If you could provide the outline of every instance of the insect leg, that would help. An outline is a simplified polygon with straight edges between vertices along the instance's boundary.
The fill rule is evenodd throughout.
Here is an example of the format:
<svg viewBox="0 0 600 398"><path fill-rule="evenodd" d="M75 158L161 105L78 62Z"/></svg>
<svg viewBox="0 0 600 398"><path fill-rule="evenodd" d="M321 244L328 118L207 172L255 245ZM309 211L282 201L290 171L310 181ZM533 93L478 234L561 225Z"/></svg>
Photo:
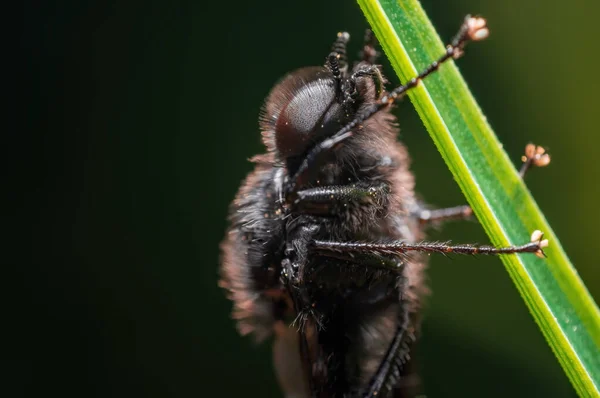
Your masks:
<svg viewBox="0 0 600 398"><path fill-rule="evenodd" d="M549 164L551 159L549 154L546 153L545 148L530 143L526 146L525 150L525 154L521 158L523 163L519 171L520 178L524 178L527 172L533 167L544 167Z"/></svg>
<svg viewBox="0 0 600 398"><path fill-rule="evenodd" d="M531 237L531 242L523 245L503 247L483 246L477 246L465 244L459 245L453 245L446 243L431 242L409 243L401 241L391 242L353 242L313 241L312 245L315 250L322 254L329 252L332 256L340 253L349 255L369 252L375 254L404 254L413 251L419 252L448 254L449 253L498 255L520 253L533 253L540 257L544 257L543 248L548 247L548 241L543 238L543 233L539 231L534 231Z"/></svg>
<svg viewBox="0 0 600 398"><path fill-rule="evenodd" d="M379 54L375 48L377 40L372 30L368 29L365 32L363 49L361 52L361 57L362 61L371 64L376 64L377 60Z"/></svg>
<svg viewBox="0 0 600 398"><path fill-rule="evenodd" d="M445 53L416 76L403 85L398 87L382 97L379 101L361 112L351 121L334 135L314 147L306 156L296 172L292 177L287 187L287 193L293 191L300 180L306 175L307 170L318 165L321 158L321 153L330 151L343 141L352 136L352 130L368 119L373 115L391 105L404 96L407 91L415 87L425 78L433 73L446 61L459 58L463 53L464 46L470 41L477 41L485 39L489 33L484 19L467 16L464 21L455 37L447 47Z"/></svg>
<svg viewBox="0 0 600 398"><path fill-rule="evenodd" d="M380 364L376 372L369 383L368 390L362 394L362 397L369 398L380 396L386 396L380 393L388 389L397 383L400 377L400 371L402 367L409 359L410 344L414 342L415 336L408 331L409 323L409 316L407 308L404 304L402 308L400 324L384 358Z"/></svg>
<svg viewBox="0 0 600 398"><path fill-rule="evenodd" d="M434 61L416 76L403 85L396 88L387 95L383 96L379 102L366 109L358 115L342 129L336 133L334 137L345 134L374 114L392 104L404 96L407 91L417 86L421 81L434 72L445 62L451 59L457 59L464 54L464 46L470 41L477 41L485 39L489 32L486 26L485 20L481 18L475 18L467 15L457 34L446 48L445 52L441 57Z"/></svg>
<svg viewBox="0 0 600 398"><path fill-rule="evenodd" d="M308 385L308 389L312 392L312 396L315 396L314 385L311 367L310 355L306 333L302 330L298 330L299 336L299 351L305 378L306 378ZM295 313L299 314L301 310L309 304L303 302L301 295L295 294L294 289L287 276L284 280L285 287L291 299ZM288 269L286 275L292 275L291 269L292 265L289 260L284 260L282 263L282 267Z"/></svg>
<svg viewBox="0 0 600 398"><path fill-rule="evenodd" d="M384 90L384 80L380 70L377 66L373 65L368 65L370 66L362 67L354 72L349 78L350 86L348 90L346 90L345 96L353 99L356 95L356 87L355 82L357 78L364 77L370 77L375 82L376 90L376 98L378 99Z"/></svg>
<svg viewBox="0 0 600 398"><path fill-rule="evenodd" d="M404 263L399 260L397 254L393 255L389 254L390 253L383 254L367 250L357 250L353 252L347 251L342 251L333 249L329 246L324 248L322 243L330 243L344 245L344 242L331 242L315 241L311 249L316 254L324 257L333 258L362 266L371 269L376 268L383 269L398 273L401 273L404 266Z"/></svg>
<svg viewBox="0 0 600 398"><path fill-rule="evenodd" d="M338 135L324 140L316 144L306 156L295 174L289 180L285 187L285 192L287 197L295 192L298 185L301 185L309 179L311 170L318 169L318 166L323 163L333 155L333 150L344 141L352 135L348 131L346 134Z"/></svg>
<svg viewBox="0 0 600 398"><path fill-rule="evenodd" d="M473 214L472 208L468 205L461 205L463 206L458 206L447 208L428 210L430 209L420 209L416 211L417 216L421 224L426 224L439 222L446 221L454 219L465 219L470 218Z"/></svg>
<svg viewBox="0 0 600 398"><path fill-rule="evenodd" d="M409 328L410 320L407 306L403 304L400 311L400 321L393 339L387 351L376 372L372 377L367 391L362 393L362 397L375 397L380 394L383 390L397 383L400 377L400 372L401 368L409 359L410 344L415 341L415 337ZM403 268L403 263L398 259L397 254L383 253L378 253L368 250L363 251L359 253L353 253L330 250L316 253L329 257L345 260L360 265L373 268L374 267L387 269L396 272L400 272ZM312 246L313 249L319 246Z"/></svg>
<svg viewBox="0 0 600 398"><path fill-rule="evenodd" d="M400 307L398 314L399 318L396 331L375 373L369 382L367 389L351 397L364 397L374 398L378 396L385 396L391 387L396 385L402 376L402 367L408 362L411 346L415 341L414 327L411 327L411 317L407 303L403 302ZM314 254L346 261L361 266L372 268L386 269L402 275L403 264L397 253L380 253L369 250L354 252L347 252L332 250L328 246L325 251L320 250L319 242L315 241L309 247ZM339 245L345 245L341 241Z"/></svg>
<svg viewBox="0 0 600 398"><path fill-rule="evenodd" d="M463 219L470 218L473 213L472 209L467 205L431 210L421 208L417 208L415 213L421 223L425 224L457 219ZM519 171L519 175L523 179L529 170L533 167L544 167L548 165L551 159L549 154L547 154L544 148L530 143L525 147L525 153L521 158L523 163Z"/></svg>
<svg viewBox="0 0 600 398"><path fill-rule="evenodd" d="M299 191L295 194L296 199L293 201L293 205L296 210L312 214L331 213L337 207L353 203L368 205L379 204L385 199L385 195L389 193L388 185L383 183L375 184L357 183L355 184L330 186L326 186L307 189Z"/></svg>
<svg viewBox="0 0 600 398"><path fill-rule="evenodd" d="M369 77L374 81L376 90L375 95L378 100L384 91L384 79L378 67L374 65L369 65L365 64L354 72L343 84L342 97L342 105L348 107L355 103L358 96L358 93L356 89L356 79L364 77Z"/></svg>

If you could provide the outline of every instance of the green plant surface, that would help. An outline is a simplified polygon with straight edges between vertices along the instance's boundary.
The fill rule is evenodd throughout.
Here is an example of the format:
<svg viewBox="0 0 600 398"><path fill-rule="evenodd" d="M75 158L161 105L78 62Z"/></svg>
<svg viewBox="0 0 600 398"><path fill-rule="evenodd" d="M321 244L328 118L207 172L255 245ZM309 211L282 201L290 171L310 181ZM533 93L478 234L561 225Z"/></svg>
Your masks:
<svg viewBox="0 0 600 398"><path fill-rule="evenodd" d="M564 251L558 239L530 194L485 118L454 63L451 61L441 66L440 70L409 92L409 96L435 143L493 244L500 246L527 243L533 230L540 229L551 244L545 251L548 258L542 259L530 254L501 256L505 267L563 368L580 396L600 396L600 312ZM401 81L407 81L444 52L444 45L417 0L357 0ZM485 44L471 44L465 51L478 51L476 46ZM516 324L514 332L520 333Z"/></svg>

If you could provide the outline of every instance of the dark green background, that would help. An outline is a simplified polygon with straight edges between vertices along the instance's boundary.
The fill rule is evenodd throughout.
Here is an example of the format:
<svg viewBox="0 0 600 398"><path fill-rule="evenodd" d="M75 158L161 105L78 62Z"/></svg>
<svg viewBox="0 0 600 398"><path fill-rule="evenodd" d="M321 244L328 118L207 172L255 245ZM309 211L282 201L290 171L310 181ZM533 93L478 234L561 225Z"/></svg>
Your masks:
<svg viewBox="0 0 600 398"><path fill-rule="evenodd" d="M119 397L280 396L271 368L269 344L257 346L237 335L229 316L230 304L217 286L218 246L224 232L228 204L251 165L246 159L263 150L256 121L261 103L275 81L295 67L322 63L338 30L349 30L353 36L351 52L357 53L366 22L354 1L269 1L255 2L145 1L22 2L22 8L3 17L18 26L10 36L19 46L16 57L5 51L4 63L16 67L16 72L4 75L6 85L18 88L8 109L18 124L5 132L8 214L7 260L2 328L6 333L2 355L7 364L2 385L12 396ZM527 178L529 186L593 296L600 299L600 271L597 265L597 205L600 201L598 154L598 70L599 2L578 0L430 1L422 3L443 37L450 38L466 12L486 15L492 32L488 41L472 46L458 65L510 156L517 161L525 144L531 140L550 148L554 162L545 170L536 170ZM434 257L429 272L433 293L429 301L420 353L427 396L574 396L574 392L498 259ZM408 100L398 108L403 140L410 146L420 193L433 205L451 206L465 201ZM489 241L476 222L449 225L430 238L483 243ZM385 67L393 83L398 81Z"/></svg>

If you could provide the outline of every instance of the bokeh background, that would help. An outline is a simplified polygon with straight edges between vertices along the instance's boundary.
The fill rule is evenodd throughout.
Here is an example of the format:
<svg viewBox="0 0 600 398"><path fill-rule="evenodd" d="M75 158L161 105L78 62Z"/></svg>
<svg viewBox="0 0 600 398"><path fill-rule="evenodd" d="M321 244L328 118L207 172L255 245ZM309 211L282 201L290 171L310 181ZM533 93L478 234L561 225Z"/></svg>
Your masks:
<svg viewBox="0 0 600 398"><path fill-rule="evenodd" d="M5 52L4 64L16 65L16 73L4 75L5 85L15 85L16 128L5 130L7 218L9 222L3 292L3 359L7 364L1 388L13 396L122 397L280 396L272 370L270 344L257 346L237 334L229 317L230 305L217 285L218 245L224 233L228 205L251 165L246 159L262 151L256 119L264 97L279 78L294 68L322 63L337 30L349 30L353 36L350 54L358 52L366 22L354 1L328 0L238 2L77 0L71 1L20 2L20 9L3 17L15 25L9 40L18 43L17 57ZM530 188L593 296L600 300L600 270L597 264L597 235L600 167L597 158L600 140L596 122L599 104L598 46L600 2L587 0L423 1L423 5L444 39L451 37L466 12L486 15L492 32L488 41L472 46L458 65L509 155L517 162L526 143L532 141L549 147L554 162L545 170L534 170L527 178ZM420 357L426 394L431 397L576 396L498 258L431 258L429 277L433 293L428 302ZM403 140L410 146L420 194L435 206L464 204L463 197L408 100L398 108ZM431 234L431 238L484 243L488 240L477 222L455 223ZM398 82L385 61L389 79Z"/></svg>

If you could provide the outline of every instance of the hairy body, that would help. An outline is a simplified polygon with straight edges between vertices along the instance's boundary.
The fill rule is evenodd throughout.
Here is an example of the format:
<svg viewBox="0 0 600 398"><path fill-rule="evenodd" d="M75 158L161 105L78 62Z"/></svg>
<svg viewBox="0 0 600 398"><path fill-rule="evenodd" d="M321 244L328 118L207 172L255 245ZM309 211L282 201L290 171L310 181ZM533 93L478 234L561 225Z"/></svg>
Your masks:
<svg viewBox="0 0 600 398"><path fill-rule="evenodd" d="M416 204L413 190L414 182L409 170L408 156L403 146L396 141L397 132L392 114L383 111L362 126L304 188L362 184L371 194L330 203L326 188L322 189L322 203L318 200L286 214L282 211L279 194L286 169L277 167L271 154L257 158L254 172L249 175L238 194L232 208L231 228L223 245L224 284L230 289L235 305L234 315L243 334L252 333L259 339L263 339L275 330L275 322L297 318L294 326L305 331L311 363L315 364L312 377L327 391L356 392L366 385L377 369L398 329L405 321L406 312L410 310L409 334L414 335L422 287L423 262L415 260L381 259L395 262L396 272L376 267L365 267L358 258L354 261L310 254L309 245L314 240L351 242L363 240L398 239L414 242L423 238L418 219L413 215ZM293 305L293 299L279 278L285 264L292 262L301 281L301 299L296 310Z"/></svg>
<svg viewBox="0 0 600 398"><path fill-rule="evenodd" d="M419 331L421 302L426 290L423 281L423 252L504 254L522 252L543 254L542 232L536 232L530 244L501 248L421 242L426 222L471 215L469 206L428 211L415 198L414 181L406 148L397 141L398 130L390 105L449 59L459 57L466 41L483 39L487 34L484 20L467 17L446 53L407 84L387 93L383 91L384 78L375 62L376 52L368 39L363 50L363 59L348 72L345 57L346 34L340 33L324 67L304 68L291 73L276 85L267 99L261 117L261 130L267 152L254 158L255 168L242 185L230 209L230 228L222 245L221 286L227 289L234 304L233 315L242 334L252 334L259 342L274 334L274 357L281 386L288 397L367 397L412 396L415 391L409 354ZM543 149L536 160L541 166ZM528 157L528 167L537 163Z"/></svg>

